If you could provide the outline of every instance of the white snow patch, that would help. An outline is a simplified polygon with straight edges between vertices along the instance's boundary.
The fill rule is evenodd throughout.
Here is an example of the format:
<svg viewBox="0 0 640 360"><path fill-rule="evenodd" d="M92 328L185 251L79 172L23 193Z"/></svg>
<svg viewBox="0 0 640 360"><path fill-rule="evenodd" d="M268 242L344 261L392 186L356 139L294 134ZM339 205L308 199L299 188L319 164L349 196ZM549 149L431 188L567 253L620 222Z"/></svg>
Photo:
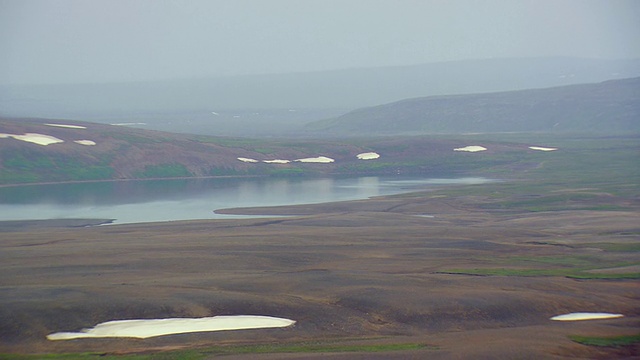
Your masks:
<svg viewBox="0 0 640 360"><path fill-rule="evenodd" d="M296 324L294 320L266 316L238 315L236 316L220 316L200 318L176 318L141 320L118 320L101 323L92 328L84 329L79 332L60 332L47 335L47 340L63 340L83 338L125 337L146 338L165 335L187 333L232 330L267 328L286 327Z"/></svg>
<svg viewBox="0 0 640 360"><path fill-rule="evenodd" d="M96 142L95 142L91 140L75 140L74 142L81 145L92 146L96 145Z"/></svg>
<svg viewBox="0 0 640 360"><path fill-rule="evenodd" d="M552 151L559 150L556 148L539 147L537 146L530 146L529 149L543 151Z"/></svg>
<svg viewBox="0 0 640 360"><path fill-rule="evenodd" d="M605 319L620 318L625 316L621 314L601 313L577 312L579 313L572 313L555 316L550 318L550 320L559 321L573 321L590 320Z"/></svg>
<svg viewBox="0 0 640 360"><path fill-rule="evenodd" d="M377 159L381 156L380 155L374 152L368 152L364 153L361 153L357 155L357 158L361 160L366 160Z"/></svg>
<svg viewBox="0 0 640 360"><path fill-rule="evenodd" d="M46 123L48 124L43 124L47 126L66 128L77 129L86 129L86 127L85 126L71 125L64 124L60 124Z"/></svg>
<svg viewBox="0 0 640 360"><path fill-rule="evenodd" d="M323 156L319 156L321 157L309 158L305 158L299 159L293 160L297 162L312 163L331 163L335 161L334 159Z"/></svg>
<svg viewBox="0 0 640 360"><path fill-rule="evenodd" d="M264 163L268 163L283 164L290 163L291 161L289 160L276 159L272 160L263 160Z"/></svg>
<svg viewBox="0 0 640 360"><path fill-rule="evenodd" d="M471 146L467 146L462 148L457 148L453 150L455 151L474 152L485 151L487 150L487 148L480 146L475 145Z"/></svg>
<svg viewBox="0 0 640 360"><path fill-rule="evenodd" d="M0 138L8 138L10 137L14 139L46 146L51 144L64 142L65 141L52 136L35 133L25 133L24 135L8 134L0 134Z"/></svg>
<svg viewBox="0 0 640 360"><path fill-rule="evenodd" d="M236 158L240 161L244 162L253 163L257 163L258 161L259 160L248 158L240 157Z"/></svg>

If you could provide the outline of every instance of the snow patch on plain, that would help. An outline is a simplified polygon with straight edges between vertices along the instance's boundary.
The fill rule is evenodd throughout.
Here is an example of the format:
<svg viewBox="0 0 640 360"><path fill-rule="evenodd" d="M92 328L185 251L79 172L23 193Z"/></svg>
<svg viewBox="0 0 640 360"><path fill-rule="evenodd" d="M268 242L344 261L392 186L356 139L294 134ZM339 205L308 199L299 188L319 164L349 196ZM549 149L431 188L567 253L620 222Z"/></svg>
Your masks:
<svg viewBox="0 0 640 360"><path fill-rule="evenodd" d="M89 146L93 146L97 143L91 140L76 140L73 142L82 145Z"/></svg>
<svg viewBox="0 0 640 360"><path fill-rule="evenodd" d="M244 162L253 163L257 163L258 161L259 160L248 158L240 157L236 158L240 161Z"/></svg>
<svg viewBox="0 0 640 360"><path fill-rule="evenodd" d="M47 340L65 340L83 338L126 337L139 338L147 338L165 335L199 332L233 330L287 327L296 324L294 320L266 316L244 315L219 316L200 318L183 318L119 320L101 323L92 328L84 329L79 332L58 332L47 335Z"/></svg>
<svg viewBox="0 0 640 360"><path fill-rule="evenodd" d="M550 318L550 320L559 321L571 321L592 320L605 319L620 318L625 316L621 314L603 313L577 312L579 313L572 313L555 316Z"/></svg>
<svg viewBox="0 0 640 360"><path fill-rule="evenodd" d="M268 163L283 164L289 163L292 161L288 160L279 159L275 159L273 160L263 160L264 163Z"/></svg>

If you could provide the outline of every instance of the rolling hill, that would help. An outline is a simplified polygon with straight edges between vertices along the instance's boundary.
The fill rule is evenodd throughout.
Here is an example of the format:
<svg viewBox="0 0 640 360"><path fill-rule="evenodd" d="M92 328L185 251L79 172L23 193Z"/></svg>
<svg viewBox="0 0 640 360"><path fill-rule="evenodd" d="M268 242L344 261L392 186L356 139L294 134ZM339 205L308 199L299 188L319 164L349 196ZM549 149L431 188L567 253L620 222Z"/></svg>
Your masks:
<svg viewBox="0 0 640 360"><path fill-rule="evenodd" d="M378 106L359 109L333 119L308 124L307 129L312 132L333 135L378 135L456 133L534 132L575 133L640 133L640 78L621 79L592 84L572 85L552 88L477 94L426 97L409 99Z"/></svg>
<svg viewBox="0 0 640 360"><path fill-rule="evenodd" d="M546 158L542 151L529 148L533 144L482 139L478 144L469 138L408 137L395 138L391 137L371 139L317 140L311 139L267 140L180 134L69 120L35 119L0 119L0 185L51 182L226 176L296 176L428 174L432 176L479 171L490 171L493 167L533 167ZM469 154L467 146L480 145L487 149L478 154Z"/></svg>

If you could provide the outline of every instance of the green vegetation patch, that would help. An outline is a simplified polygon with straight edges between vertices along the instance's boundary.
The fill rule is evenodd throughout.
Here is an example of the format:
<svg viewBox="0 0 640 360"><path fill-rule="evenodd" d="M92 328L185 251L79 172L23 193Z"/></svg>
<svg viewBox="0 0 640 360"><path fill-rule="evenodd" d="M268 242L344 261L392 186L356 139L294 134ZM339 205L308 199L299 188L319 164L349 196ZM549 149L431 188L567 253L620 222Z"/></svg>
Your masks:
<svg viewBox="0 0 640 360"><path fill-rule="evenodd" d="M309 175L312 173L309 171L305 171L305 169L290 167L282 168L278 168L274 167L274 168L268 170L269 175L278 177L281 176L300 176Z"/></svg>
<svg viewBox="0 0 640 360"><path fill-rule="evenodd" d="M24 183L42 181L91 180L100 180L111 179L115 173L114 169L105 162L88 157L79 156L75 157L66 156L61 154L51 153L29 150L19 150L2 154L2 169L0 169L0 183Z"/></svg>
<svg viewBox="0 0 640 360"><path fill-rule="evenodd" d="M640 252L640 243L590 243L586 244L577 245L580 247L599 248L606 251L613 252Z"/></svg>
<svg viewBox="0 0 640 360"><path fill-rule="evenodd" d="M564 277L579 279L606 279L617 280L640 279L640 273L636 272L624 273L602 273L588 272L591 270L628 267L640 264L636 262L617 262L607 261L591 256L518 256L505 259L500 259L490 260L494 263L515 263L521 265L527 262L546 266L542 268L503 267L485 268L461 269L449 269L440 271L440 273L483 276L506 276L539 277L549 276Z"/></svg>
<svg viewBox="0 0 640 360"><path fill-rule="evenodd" d="M161 178L184 177L189 177L193 175L188 171L184 165L176 163L171 164L149 165L142 171L136 172L133 176L140 178Z"/></svg>
<svg viewBox="0 0 640 360"><path fill-rule="evenodd" d="M636 335L621 336L605 337L596 337L582 336L572 335L568 337L573 341L585 345L593 346L606 347L620 347L640 343L640 334Z"/></svg>
<svg viewBox="0 0 640 360"><path fill-rule="evenodd" d="M6 169L29 171L45 171L56 168L56 165L51 158L34 152L32 153L27 152L21 153L16 152L14 153L6 153L3 159L3 165Z"/></svg>
<svg viewBox="0 0 640 360"><path fill-rule="evenodd" d="M438 272L440 273L483 276L509 276L532 277L554 276L559 277L563 277L579 279L602 279L619 280L640 279L640 273L623 273L619 274L597 273L588 273L583 271L570 269L519 269L497 268L476 268L474 269L449 269Z"/></svg>
<svg viewBox="0 0 640 360"><path fill-rule="evenodd" d="M511 262L523 262L521 261L529 262L558 265L565 267L578 267L586 269L590 268L599 261L596 257L592 256L515 256L508 259Z"/></svg>
<svg viewBox="0 0 640 360"><path fill-rule="evenodd" d="M124 141L130 144L149 144L165 142L170 142L170 139L160 138L152 138L144 136L136 135L131 133L121 132L109 132L104 134L114 139Z"/></svg>
<svg viewBox="0 0 640 360"><path fill-rule="evenodd" d="M197 349L173 351L157 353L143 354L115 355L92 353L60 354L27 355L7 354L0 354L0 359L13 360L55 360L59 359L82 360L105 359L134 360L199 360L215 355L286 353L321 353L358 352L365 353L376 352L409 351L426 349L437 350L437 347L424 344L412 343L394 344L353 345L318 343L302 343L298 344L275 344L220 346Z"/></svg>
<svg viewBox="0 0 640 360"><path fill-rule="evenodd" d="M27 173L11 171L7 171L3 170L4 171L0 171L0 184L11 184L28 183L40 181L40 177L33 173Z"/></svg>
<svg viewBox="0 0 640 360"><path fill-rule="evenodd" d="M226 347L219 347L215 349L209 349L208 353L227 354L273 353L313 353L336 352L376 352L401 351L427 349L436 349L434 347L423 344L410 343L402 344L384 344L362 345L327 344L317 343L303 343L301 344L275 344Z"/></svg>

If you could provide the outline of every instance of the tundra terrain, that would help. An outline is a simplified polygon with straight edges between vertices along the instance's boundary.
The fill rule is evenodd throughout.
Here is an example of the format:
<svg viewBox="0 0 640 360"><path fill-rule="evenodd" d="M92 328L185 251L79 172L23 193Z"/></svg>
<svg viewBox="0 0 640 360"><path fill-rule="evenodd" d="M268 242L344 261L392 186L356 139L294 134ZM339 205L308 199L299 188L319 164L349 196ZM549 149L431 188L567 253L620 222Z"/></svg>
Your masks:
<svg viewBox="0 0 640 360"><path fill-rule="evenodd" d="M314 358L313 346L327 346L320 356L332 358L558 358L631 358L639 354L638 344L619 347L594 347L573 342L573 336L610 337L637 334L640 323L638 272L638 200L595 189L550 186L536 197L532 186L518 183L481 185L339 203L258 209L228 209L227 213L255 213L291 216L255 219L196 221L75 228L62 227L11 227L2 233L0 352L30 354L87 352L117 357L134 354L183 358L186 350L200 358L213 358L224 353L229 358L284 358L288 343L307 350L286 355L290 358ZM212 315L257 314L290 318L298 322L290 328L182 334L146 339L84 339L49 342L44 336L57 331L75 331L114 319L214 316ZM550 321L551 316L575 312L611 312L625 315L618 319L569 322ZM371 354L365 350L370 346L413 344L415 348ZM271 349L262 354L243 354L246 349Z"/></svg>
<svg viewBox="0 0 640 360"><path fill-rule="evenodd" d="M175 359L240 358L434 358L532 358L637 358L640 323L638 242L640 238L638 144L637 137L569 137L487 134L445 140L462 144L492 144L481 153L452 153L449 164L472 174L504 179L492 184L460 186L357 201L267 208L223 209L220 213L274 215L267 218L195 221L78 227L102 223L97 219L0 223L0 355L8 359L76 358ZM53 332L76 331L110 320L208 316L241 314L275 316L296 320L296 325L286 328L194 333L141 339L116 338L51 341L45 337ZM578 312L603 312L625 315L617 319L562 322L549 320L553 316ZM533 142L558 149L528 153L523 145ZM379 141L377 150L399 146L397 141Z"/></svg>

